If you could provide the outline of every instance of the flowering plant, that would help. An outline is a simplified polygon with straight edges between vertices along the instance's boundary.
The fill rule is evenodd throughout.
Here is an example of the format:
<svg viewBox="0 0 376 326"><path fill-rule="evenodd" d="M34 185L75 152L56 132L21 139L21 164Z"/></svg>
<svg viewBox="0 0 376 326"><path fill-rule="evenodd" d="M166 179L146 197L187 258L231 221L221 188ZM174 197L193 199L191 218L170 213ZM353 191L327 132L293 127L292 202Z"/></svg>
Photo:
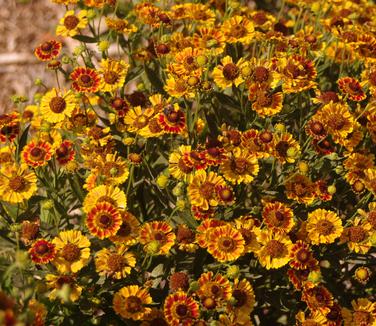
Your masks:
<svg viewBox="0 0 376 326"><path fill-rule="evenodd" d="M0 116L0 325L71 325L75 323L109 325L376 325L375 283L370 280L375 269L376 223L376 169L375 165L376 133L376 5L365 0L285 0L273 5L269 2L203 1L199 2L173 1L148 2L111 0L52 0L64 10L56 28L56 37L36 46L34 53L56 77L55 85L45 85L42 79L35 80L41 91L31 101L21 96L13 97L16 109ZM73 51L67 50L67 39L77 44Z"/></svg>

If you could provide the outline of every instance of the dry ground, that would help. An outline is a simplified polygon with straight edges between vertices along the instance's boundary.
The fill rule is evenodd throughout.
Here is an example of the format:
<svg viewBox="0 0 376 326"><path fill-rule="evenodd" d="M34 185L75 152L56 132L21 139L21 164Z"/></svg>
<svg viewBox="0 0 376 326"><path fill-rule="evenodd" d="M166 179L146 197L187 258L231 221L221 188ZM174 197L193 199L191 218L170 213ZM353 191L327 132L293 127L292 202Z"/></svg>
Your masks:
<svg viewBox="0 0 376 326"><path fill-rule="evenodd" d="M13 0L0 0L0 114L12 108L12 104L10 100L10 95L17 94L31 96L38 90L34 85L35 78L42 78L48 82L54 75L45 70L45 64L39 63L33 54L33 49L46 39L54 37L54 32L55 26L60 16L61 7L53 3L49 0L31 0L27 1ZM29 3L23 4L19 2L27 2Z"/></svg>

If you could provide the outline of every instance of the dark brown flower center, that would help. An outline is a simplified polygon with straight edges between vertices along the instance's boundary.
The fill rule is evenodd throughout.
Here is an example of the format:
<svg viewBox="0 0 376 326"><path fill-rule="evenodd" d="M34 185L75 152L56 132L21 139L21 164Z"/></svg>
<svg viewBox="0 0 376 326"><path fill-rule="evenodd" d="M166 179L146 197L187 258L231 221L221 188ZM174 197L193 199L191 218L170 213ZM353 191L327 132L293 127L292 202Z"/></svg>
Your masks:
<svg viewBox="0 0 376 326"><path fill-rule="evenodd" d="M290 146L288 142L286 141L279 141L276 146L276 149L278 153L281 157L285 157L287 156L287 152Z"/></svg>
<svg viewBox="0 0 376 326"><path fill-rule="evenodd" d="M367 220L372 226L374 230L376 227L376 210L375 210L368 212Z"/></svg>
<svg viewBox="0 0 376 326"><path fill-rule="evenodd" d="M61 97L57 96L53 98L52 98L49 104L50 109L55 113L60 113L64 111L66 107L66 101Z"/></svg>
<svg viewBox="0 0 376 326"><path fill-rule="evenodd" d="M259 140L260 138L261 142L266 143L270 143L273 139L273 134L271 132L267 131L264 131L259 134Z"/></svg>
<svg viewBox="0 0 376 326"><path fill-rule="evenodd" d="M177 242L187 244L194 242L195 238L195 234L193 231L186 227L182 225L179 225L176 236Z"/></svg>
<svg viewBox="0 0 376 326"><path fill-rule="evenodd" d="M327 220L320 220L319 223L316 224L316 228L319 234L322 235L327 236L331 234L332 234L335 229L333 223Z"/></svg>
<svg viewBox="0 0 376 326"><path fill-rule="evenodd" d="M113 71L106 71L104 74L103 78L106 83L112 85L116 83L119 77L117 73Z"/></svg>
<svg viewBox="0 0 376 326"><path fill-rule="evenodd" d="M295 64L289 61L285 68L285 71L284 71L287 76L294 78L296 78L302 75L302 72L299 67Z"/></svg>
<svg viewBox="0 0 376 326"><path fill-rule="evenodd" d="M316 135L320 135L324 133L324 128L322 124L323 123L321 123L317 121L313 122L310 126L310 130Z"/></svg>
<svg viewBox="0 0 376 326"><path fill-rule="evenodd" d="M129 296L125 301L125 310L131 313L136 313L142 310L142 300L136 296Z"/></svg>
<svg viewBox="0 0 376 326"><path fill-rule="evenodd" d="M156 232L154 235L154 239L158 241L165 241L166 239L166 235L162 232Z"/></svg>
<svg viewBox="0 0 376 326"><path fill-rule="evenodd" d="M176 308L176 312L179 317L185 317L188 313L188 308L187 306L183 304L179 304Z"/></svg>
<svg viewBox="0 0 376 326"><path fill-rule="evenodd" d="M147 117L143 115L142 115L135 119L135 120L133 124L136 128L140 129L146 126L147 126L148 122L149 121Z"/></svg>
<svg viewBox="0 0 376 326"><path fill-rule="evenodd" d="M238 68L235 64L231 63L227 63L223 68L223 75L227 80L231 80L231 81L235 79L239 76L239 72L240 73Z"/></svg>
<svg viewBox="0 0 376 326"><path fill-rule="evenodd" d="M337 115L335 116L331 116L329 119L328 124L332 129L336 130L340 130L345 126L346 122L346 120L342 117Z"/></svg>
<svg viewBox="0 0 376 326"><path fill-rule="evenodd" d="M214 193L215 185L213 183L209 182L204 182L200 187L199 191L202 196L206 199L212 198Z"/></svg>
<svg viewBox="0 0 376 326"><path fill-rule="evenodd" d="M183 173L187 174L191 172L192 172L193 168L193 167L188 166L185 162L183 158L180 158L178 162L178 167Z"/></svg>
<svg viewBox="0 0 376 326"><path fill-rule="evenodd" d="M64 21L64 25L68 30L72 30L76 28L79 23L79 19L75 16L74 15L70 15L66 17L65 17Z"/></svg>
<svg viewBox="0 0 376 326"><path fill-rule="evenodd" d="M94 81L91 76L87 74L82 74L84 75L81 75L78 81L78 83L81 85L79 86L86 87L91 87L94 83Z"/></svg>
<svg viewBox="0 0 376 326"><path fill-rule="evenodd" d="M253 17L253 21L257 24L255 25L262 25L267 21L267 17L266 17L265 13L261 12L257 12Z"/></svg>
<svg viewBox="0 0 376 326"><path fill-rule="evenodd" d="M371 85L376 86L376 71L374 71L370 73L369 76L369 80L371 84Z"/></svg>
<svg viewBox="0 0 376 326"><path fill-rule="evenodd" d="M337 103L339 100L338 96L335 92L331 91L326 91L325 93L324 91L320 97L320 98L324 104L328 104L330 101L334 101L332 102Z"/></svg>
<svg viewBox="0 0 376 326"><path fill-rule="evenodd" d="M126 261L124 257L118 254L113 254L109 256L107 260L107 264L110 271L115 272L121 272L122 270L126 265Z"/></svg>
<svg viewBox="0 0 376 326"><path fill-rule="evenodd" d="M44 42L41 46L42 47L40 47L43 52L49 52L51 51L53 47L52 43L47 41L48 42Z"/></svg>
<svg viewBox="0 0 376 326"><path fill-rule="evenodd" d="M125 221L124 220L121 226L116 235L121 237L125 237L131 234L132 230L130 224Z"/></svg>
<svg viewBox="0 0 376 326"><path fill-rule="evenodd" d="M16 192L21 192L26 188L27 182L24 178L20 176L16 176L9 181L9 185L10 189Z"/></svg>
<svg viewBox="0 0 376 326"><path fill-rule="evenodd" d="M233 198L233 193L229 188L223 187L225 188L221 188L218 192L219 197L224 201L231 201Z"/></svg>
<svg viewBox="0 0 376 326"><path fill-rule="evenodd" d="M256 82L264 82L268 80L269 76L269 70L266 68L261 66L257 66L254 71L254 78Z"/></svg>
<svg viewBox="0 0 376 326"><path fill-rule="evenodd" d="M296 256L297 260L303 263L307 262L308 261L310 257L310 252L305 249L301 249L297 252Z"/></svg>
<svg viewBox="0 0 376 326"><path fill-rule="evenodd" d="M35 248L36 253L39 255L43 255L49 252L49 248L47 244L43 242L41 243L39 243Z"/></svg>
<svg viewBox="0 0 376 326"><path fill-rule="evenodd" d="M284 244L278 241L273 239L268 242L265 249L267 254L272 258L278 258L283 257L285 250L286 249Z"/></svg>
<svg viewBox="0 0 376 326"><path fill-rule="evenodd" d="M363 311L355 311L353 315L353 319L355 323L355 325L365 326L367 325L371 325L372 318L369 312Z"/></svg>
<svg viewBox="0 0 376 326"><path fill-rule="evenodd" d="M81 252L80 248L76 245L72 243L69 243L65 245L62 250L61 255L65 260L69 262L73 262L77 261L80 257L81 256Z"/></svg>
<svg viewBox="0 0 376 326"><path fill-rule="evenodd" d="M102 214L99 218L99 222L103 227L107 227L111 225L112 223L112 219L109 215L105 214Z"/></svg>
<svg viewBox="0 0 376 326"><path fill-rule="evenodd" d="M366 237L366 232L363 227L359 226L353 226L348 229L349 238L351 242L353 242L358 243L363 241Z"/></svg>
<svg viewBox="0 0 376 326"><path fill-rule="evenodd" d="M39 147L35 147L30 151L30 155L31 155L33 160L38 161L40 161L44 159L46 153L44 149Z"/></svg>
<svg viewBox="0 0 376 326"><path fill-rule="evenodd" d="M180 118L181 118L178 112L173 111L168 114L167 113L167 118L169 122L174 123L175 123L179 122Z"/></svg>
<svg viewBox="0 0 376 326"><path fill-rule="evenodd" d="M256 101L259 105L263 107L267 107L271 105L273 102L273 98L272 94L271 94L267 92L259 92L257 97Z"/></svg>
<svg viewBox="0 0 376 326"><path fill-rule="evenodd" d="M225 237L220 239L219 244L220 249L227 252L233 251L235 247L235 242L232 238L228 237Z"/></svg>
<svg viewBox="0 0 376 326"><path fill-rule="evenodd" d="M244 291L239 289L235 289L232 294L232 296L236 299L236 303L233 305L236 307L240 307L246 304L247 300L247 293Z"/></svg>

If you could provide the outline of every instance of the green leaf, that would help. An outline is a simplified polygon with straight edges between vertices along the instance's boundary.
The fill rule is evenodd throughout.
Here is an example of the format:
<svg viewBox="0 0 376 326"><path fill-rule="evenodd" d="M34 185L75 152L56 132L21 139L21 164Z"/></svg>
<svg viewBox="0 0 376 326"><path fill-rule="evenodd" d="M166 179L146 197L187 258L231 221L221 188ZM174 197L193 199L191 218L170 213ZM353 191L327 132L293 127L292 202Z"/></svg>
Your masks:
<svg viewBox="0 0 376 326"><path fill-rule="evenodd" d="M96 43L99 41L95 38L83 35L76 35L72 37L74 38L72 39L75 39L82 42L87 43Z"/></svg>
<svg viewBox="0 0 376 326"><path fill-rule="evenodd" d="M25 129L20 138L17 150L17 157L18 161L20 159L19 156L27 142L29 127L30 129L30 125L28 125Z"/></svg>
<svg viewBox="0 0 376 326"><path fill-rule="evenodd" d="M165 94L164 87L163 89L164 85L163 83L156 72L148 67L146 66L145 65L144 69L148 79L153 87L160 93L163 94Z"/></svg>

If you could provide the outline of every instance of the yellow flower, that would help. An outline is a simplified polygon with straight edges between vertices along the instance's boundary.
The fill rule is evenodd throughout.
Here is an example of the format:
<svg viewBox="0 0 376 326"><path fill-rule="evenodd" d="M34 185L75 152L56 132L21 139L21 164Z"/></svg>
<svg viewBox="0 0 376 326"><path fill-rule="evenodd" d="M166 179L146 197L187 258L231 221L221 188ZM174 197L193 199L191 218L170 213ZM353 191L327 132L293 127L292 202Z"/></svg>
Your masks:
<svg viewBox="0 0 376 326"><path fill-rule="evenodd" d="M226 20L223 24L221 30L223 33L227 42L230 43L234 43L239 42L245 44L249 44L254 36L254 26L252 22L247 18L242 16L236 15Z"/></svg>
<svg viewBox="0 0 376 326"><path fill-rule="evenodd" d="M282 163L294 163L300 151L300 147L299 143L295 140L291 134L287 132L283 133L275 133L273 140L273 155ZM289 155L291 151L295 153L295 155Z"/></svg>
<svg viewBox="0 0 376 326"><path fill-rule="evenodd" d="M57 251L57 255L53 262L53 263L57 268L60 273L70 273L68 272L76 273L84 267L88 262L90 258L90 242L87 237L82 235L81 231L75 230L69 230L67 231L61 231L58 236L53 239L52 242L54 244Z"/></svg>
<svg viewBox="0 0 376 326"><path fill-rule="evenodd" d="M43 97L41 101L40 107L40 111L42 115L45 120L51 123L55 123L63 121L67 117L71 117L73 110L78 106L77 101L75 96L72 91L62 91L54 88L46 93Z"/></svg>
<svg viewBox="0 0 376 326"><path fill-rule="evenodd" d="M98 252L95 259L96 271L101 275L108 276L116 279L120 279L126 277L131 272L131 268L135 266L136 263L136 259L133 253L129 252L127 246L121 245L114 250L104 248Z"/></svg>
<svg viewBox="0 0 376 326"><path fill-rule="evenodd" d="M351 224L345 228L344 228L343 232L341 236L341 243L347 243L348 248L352 251L357 253L366 254L371 248L372 244L370 238L370 231L372 227L371 224L362 221L360 217L355 217Z"/></svg>
<svg viewBox="0 0 376 326"><path fill-rule="evenodd" d="M221 64L213 69L212 76L215 82L220 88L224 89L233 85L238 86L244 81L240 73L240 67L243 61L242 57L235 65L230 56L226 56L221 60Z"/></svg>
<svg viewBox="0 0 376 326"><path fill-rule="evenodd" d="M124 84L127 72L129 68L129 64L126 63L122 60L102 59L101 63L101 67L98 71L101 75L102 78L100 87L101 91L106 92L113 92L122 87Z"/></svg>
<svg viewBox="0 0 376 326"><path fill-rule="evenodd" d="M342 309L342 313L344 321L344 326L376 326L376 303L371 301L366 298L359 298L351 302L353 310L352 311L346 308Z"/></svg>
<svg viewBox="0 0 376 326"><path fill-rule="evenodd" d="M105 201L108 202L114 206L121 209L125 209L127 204L127 200L124 192L117 187L104 185L100 185L89 191L84 201L83 206L84 213L88 213L97 203Z"/></svg>
<svg viewBox="0 0 376 326"><path fill-rule="evenodd" d="M129 23L127 20L123 19L118 19L114 18L106 17L105 21L108 28L115 31L119 33L125 34L129 35L127 34L133 33L137 31L137 27L134 25Z"/></svg>
<svg viewBox="0 0 376 326"><path fill-rule="evenodd" d="M61 275L47 274L46 277L47 287L52 289L49 295L49 300L55 300L58 296L62 302L67 302L71 301L74 302L78 300L82 292L82 287L77 284L74 275Z"/></svg>
<svg viewBox="0 0 376 326"><path fill-rule="evenodd" d="M127 112L127 113L124 118L124 122L127 126L127 130L128 132L132 132L140 134L142 137L146 132L147 134L148 128L147 127L151 119L154 115L154 111L152 108L148 108L144 110L139 106L132 108Z"/></svg>
<svg viewBox="0 0 376 326"><path fill-rule="evenodd" d="M249 281L245 279L240 280L236 279L234 282L232 293L232 297L233 301L230 299L229 303L227 307L227 312L232 314L236 316L237 324L230 324L233 325L253 325L249 323L248 324L250 315L255 305L255 296L253 288Z"/></svg>
<svg viewBox="0 0 376 326"><path fill-rule="evenodd" d="M326 244L333 243L337 238L341 236L343 229L342 222L338 215L334 212L328 210L322 209L316 209L316 210L308 214L308 218L307 222L306 229L308 233L308 237L312 244L318 245L319 244Z"/></svg>
<svg viewBox="0 0 376 326"><path fill-rule="evenodd" d="M37 178L34 172L27 170L27 165L23 163L20 167L14 166L8 168L5 166L1 169L0 180L0 198L5 201L11 203L20 203L30 198L37 190Z"/></svg>
<svg viewBox="0 0 376 326"><path fill-rule="evenodd" d="M257 176L259 169L258 161L256 157L248 151L240 148L235 148L232 152L228 154L227 158L223 160L220 166L220 173L222 173L225 179L229 181L234 184L239 183L237 184L243 183L247 184L252 182L255 176Z"/></svg>
<svg viewBox="0 0 376 326"><path fill-rule="evenodd" d="M256 230L257 240L261 245L260 249L255 253L261 265L267 269L276 269L281 267L285 265L289 262L290 258L289 254L292 246L292 243L288 236L282 233L275 233L271 231L260 230Z"/></svg>
<svg viewBox="0 0 376 326"><path fill-rule="evenodd" d="M151 309L145 305L149 305L152 303L152 299L150 295L147 290L140 287L136 285L130 285L120 289L118 292L116 292L113 298L113 308L115 313L126 319L140 320L147 314L151 313Z"/></svg>
<svg viewBox="0 0 376 326"><path fill-rule="evenodd" d="M225 225L216 227L210 229L208 235L208 246L207 250L217 261L222 262L233 261L239 258L244 252L244 246L245 242L243 237L241 233L230 225Z"/></svg>
<svg viewBox="0 0 376 326"><path fill-rule="evenodd" d="M80 30L86 27L88 23L87 15L87 11L86 10L82 10L77 14L75 14L74 10L69 10L69 12L68 10L62 19L61 17L59 24L56 29L56 35L66 36L70 36L70 37L74 36L78 34Z"/></svg>
<svg viewBox="0 0 376 326"><path fill-rule="evenodd" d="M109 238L111 241L117 244L122 244L130 246L137 243L140 229L140 223L134 215L129 212L125 211L120 212L122 219L122 223L117 233Z"/></svg>
<svg viewBox="0 0 376 326"><path fill-rule="evenodd" d="M195 173L193 178L188 187L188 195L190 199L191 205L198 206L204 210L208 210L210 206L218 206L218 199L216 195L216 187L221 186L227 186L223 178L212 171L207 173L205 170L200 170Z"/></svg>

